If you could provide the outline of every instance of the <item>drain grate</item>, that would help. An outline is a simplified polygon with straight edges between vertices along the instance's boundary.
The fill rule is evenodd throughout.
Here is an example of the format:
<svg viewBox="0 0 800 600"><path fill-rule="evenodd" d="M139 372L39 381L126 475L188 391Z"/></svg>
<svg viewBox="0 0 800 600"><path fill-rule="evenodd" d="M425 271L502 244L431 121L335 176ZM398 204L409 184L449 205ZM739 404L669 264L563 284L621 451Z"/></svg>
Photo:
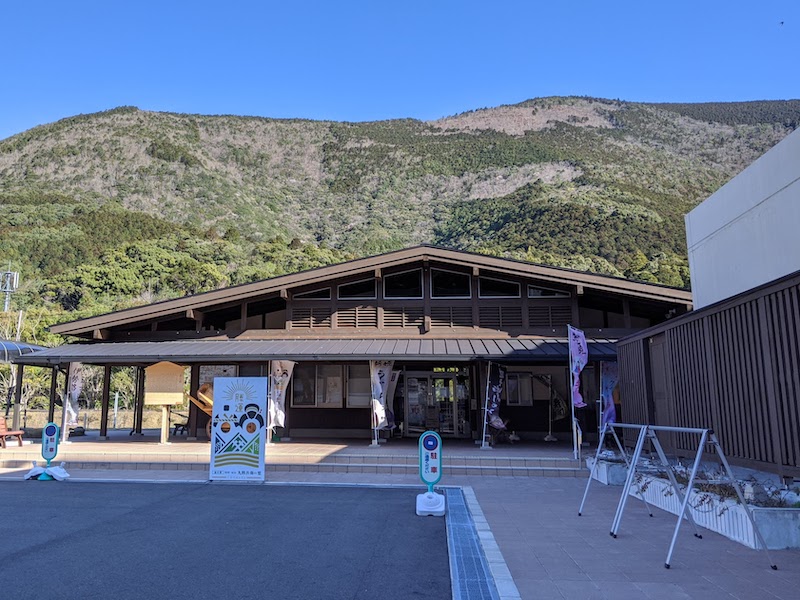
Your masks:
<svg viewBox="0 0 800 600"><path fill-rule="evenodd" d="M446 523L447 527L447 537L450 560L451 581L454 600L499 600L499 595L479 540L478 534L467 506L461 489L453 488L445 488L447 503Z"/></svg>

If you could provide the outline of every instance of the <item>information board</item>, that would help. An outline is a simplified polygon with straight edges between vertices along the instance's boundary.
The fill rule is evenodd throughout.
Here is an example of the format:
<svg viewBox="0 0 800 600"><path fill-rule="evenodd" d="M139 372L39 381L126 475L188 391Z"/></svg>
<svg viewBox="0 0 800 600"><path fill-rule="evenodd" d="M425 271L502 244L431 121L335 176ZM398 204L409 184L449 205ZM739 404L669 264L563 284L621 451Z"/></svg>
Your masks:
<svg viewBox="0 0 800 600"><path fill-rule="evenodd" d="M210 468L210 480L264 481L265 476L265 452L268 378L242 377L215 377L213 384L213 411L211 435L212 441Z"/></svg>

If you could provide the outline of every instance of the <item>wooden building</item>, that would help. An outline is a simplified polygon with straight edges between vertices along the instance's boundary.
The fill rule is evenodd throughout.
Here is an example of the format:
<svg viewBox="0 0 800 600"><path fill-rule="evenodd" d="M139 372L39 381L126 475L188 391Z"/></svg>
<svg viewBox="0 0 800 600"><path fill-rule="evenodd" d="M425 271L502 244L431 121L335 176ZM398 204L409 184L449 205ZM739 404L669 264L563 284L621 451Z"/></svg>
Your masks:
<svg viewBox="0 0 800 600"><path fill-rule="evenodd" d="M591 362L584 378L584 392L590 401L597 398L598 360L616 360L615 341L691 309L691 293L668 287L429 246L421 246L52 326L53 333L77 337L80 341L21 358L18 363L64 369L71 361L104 366L108 382L111 368L125 366L144 367L165 360L190 367L191 392L215 375L265 376L269 360L297 361L287 399L287 433L293 437L366 437L371 434L369 360L392 360L398 383L389 404L398 426L395 433L412 436L426 429L435 429L445 436L469 438L479 436L488 362L503 363L508 371L501 413L524 439L547 431L549 408L554 395L567 398L567 324L585 330ZM204 424L205 415L191 411L189 428L194 436ZM569 419L562 419L556 429L569 431ZM106 385L103 409L109 405Z"/></svg>

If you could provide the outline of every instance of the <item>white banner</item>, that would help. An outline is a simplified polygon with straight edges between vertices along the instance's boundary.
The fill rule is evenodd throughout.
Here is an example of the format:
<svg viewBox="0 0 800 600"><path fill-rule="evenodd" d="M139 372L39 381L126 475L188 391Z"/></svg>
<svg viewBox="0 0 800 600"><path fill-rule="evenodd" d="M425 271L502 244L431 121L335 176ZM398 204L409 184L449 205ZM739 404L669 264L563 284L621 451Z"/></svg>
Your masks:
<svg viewBox="0 0 800 600"><path fill-rule="evenodd" d="M378 429L383 429L390 426L387 417L387 397L392 374L393 361L372 360L370 363L370 373L371 377L373 422L373 428Z"/></svg>
<svg viewBox="0 0 800 600"><path fill-rule="evenodd" d="M69 364L69 387L68 396L64 402L64 409L66 412L66 417L65 426L78 426L79 405L78 400L83 387L83 374L82 363L74 362Z"/></svg>
<svg viewBox="0 0 800 600"><path fill-rule="evenodd" d="M274 360L270 362L270 371L269 416L269 422L268 426L272 428L285 426L285 402L286 394L296 362L285 360Z"/></svg>
<svg viewBox="0 0 800 600"><path fill-rule="evenodd" d="M236 377L215 377L213 387L212 445L211 447L210 480L228 480L263 481L265 477L265 454L268 378Z"/></svg>
<svg viewBox="0 0 800 600"><path fill-rule="evenodd" d="M586 406L580 393L580 375L588 360L588 349L583 330L581 330L568 325L570 364L570 368L573 375L571 398L573 405L577 408L582 408Z"/></svg>

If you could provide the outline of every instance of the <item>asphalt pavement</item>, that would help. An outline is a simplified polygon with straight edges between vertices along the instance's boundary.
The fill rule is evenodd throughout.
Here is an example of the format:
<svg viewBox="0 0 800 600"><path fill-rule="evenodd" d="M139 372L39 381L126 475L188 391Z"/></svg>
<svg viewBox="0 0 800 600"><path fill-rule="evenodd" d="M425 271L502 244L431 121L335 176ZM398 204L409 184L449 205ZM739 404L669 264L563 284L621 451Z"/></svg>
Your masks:
<svg viewBox="0 0 800 600"><path fill-rule="evenodd" d="M280 486L177 483L150 484L111 483L1 482L0 489L4 514L0 552L0 596L18 599L137 599L226 598L359 600L366 599L451 598L451 587L445 519L415 516L415 498L419 490L398 488Z"/></svg>

